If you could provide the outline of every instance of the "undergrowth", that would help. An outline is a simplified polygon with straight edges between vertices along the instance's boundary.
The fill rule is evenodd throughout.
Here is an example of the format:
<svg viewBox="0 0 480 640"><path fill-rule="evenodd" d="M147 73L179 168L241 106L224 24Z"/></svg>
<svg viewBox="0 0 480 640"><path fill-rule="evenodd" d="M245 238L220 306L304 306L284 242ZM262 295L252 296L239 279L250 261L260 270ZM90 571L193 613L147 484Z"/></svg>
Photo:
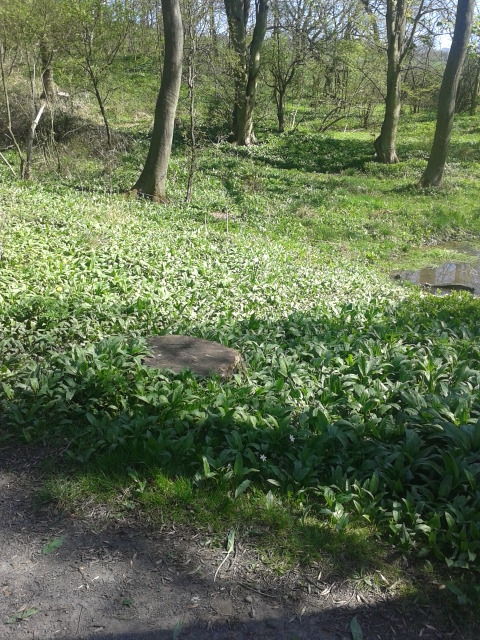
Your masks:
<svg viewBox="0 0 480 640"><path fill-rule="evenodd" d="M170 184L171 204L161 208L114 194L115 189L132 184L146 140L104 173L94 164L63 186L48 178L44 184L1 184L0 334L3 441L48 442L78 463L108 468L107 459L122 461L146 505L165 493L168 483L184 477L192 494L206 490L235 502L252 495L298 509L339 532L363 527L422 557L435 557L453 568L478 570L480 549L480 354L479 301L461 294L439 299L398 286L384 276L388 256L408 256L415 243L478 233L478 205L472 196L479 165L467 175L453 163L445 190L430 195L412 186L423 160L422 142L406 129L404 139L405 162L390 168L371 163L368 134L323 136L303 132L268 138L248 153L220 144L201 152L194 202L181 206L186 166L181 145L174 156ZM186 332L240 349L246 369L228 381L148 370L142 363L148 335ZM457 145L468 146L468 132L458 131ZM89 185L90 193L72 188L73 182Z"/></svg>

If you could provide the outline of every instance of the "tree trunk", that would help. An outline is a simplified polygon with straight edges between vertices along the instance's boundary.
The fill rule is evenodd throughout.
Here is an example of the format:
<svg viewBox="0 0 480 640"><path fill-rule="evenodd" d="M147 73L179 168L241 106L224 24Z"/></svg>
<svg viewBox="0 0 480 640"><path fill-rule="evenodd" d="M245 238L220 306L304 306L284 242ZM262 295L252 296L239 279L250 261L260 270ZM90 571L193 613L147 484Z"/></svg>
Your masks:
<svg viewBox="0 0 480 640"><path fill-rule="evenodd" d="M470 106L469 112L471 116L474 116L476 112L478 104L478 97L480 90L480 54L478 54L476 62L476 70L474 82L473 86L472 91Z"/></svg>
<svg viewBox="0 0 480 640"><path fill-rule="evenodd" d="M24 176L25 158L12 129L12 120L11 115L9 95L6 82L6 78L4 64L4 45L0 42L0 73L2 81L2 86L4 95L7 118L7 131L19 158L20 164L20 175L22 179Z"/></svg>
<svg viewBox="0 0 480 640"><path fill-rule="evenodd" d="M46 99L51 104L55 101L56 95L56 89L53 78L52 59L52 52L43 38L40 44L40 53L42 68L42 82L43 88L41 96L41 99Z"/></svg>
<svg viewBox="0 0 480 640"><path fill-rule="evenodd" d="M375 140L374 145L378 158L382 163L389 164L396 164L399 160L396 151L396 141L401 108L401 76L398 70L393 70L389 75L388 80L385 113L380 135Z"/></svg>
<svg viewBox="0 0 480 640"><path fill-rule="evenodd" d="M36 130L45 109L47 103L45 98L41 100L40 105L37 112L35 117L31 123L27 139L26 156L25 162L23 170L23 177L26 181L31 179L31 165L33 150L33 144L35 137Z"/></svg>
<svg viewBox="0 0 480 640"><path fill-rule="evenodd" d="M285 96L284 92L276 88L275 91L275 95L277 110L278 132L282 134L285 130L285 99L284 101Z"/></svg>
<svg viewBox="0 0 480 640"><path fill-rule="evenodd" d="M196 167L196 150L195 115L195 91L196 69L197 38L196 26L193 8L191 4L186 11L187 22L188 26L185 30L188 34L188 44L187 63L188 67L187 76L187 83L189 94L189 126L188 139L190 148L189 169L185 202L190 202L192 196L194 179Z"/></svg>
<svg viewBox="0 0 480 640"><path fill-rule="evenodd" d="M235 74L235 95L232 122L232 141L239 145L249 145L255 142L255 136L253 130L253 115L256 98L258 76L260 68L260 55L267 28L267 18L269 6L269 0L257 0L256 5L256 17L252 40L248 48L247 43L247 29L250 7L250 0L224 0L231 41L237 57L237 66Z"/></svg>
<svg viewBox="0 0 480 640"><path fill-rule="evenodd" d="M183 27L179 0L162 0L162 9L165 39L165 49L162 79L155 110L153 133L145 165L139 179L131 191L139 195L151 199L155 202L166 202L165 190L167 173L173 139L174 123L181 82L183 50Z"/></svg>
<svg viewBox="0 0 480 640"><path fill-rule="evenodd" d="M427 167L420 181L419 187L440 186L442 180L454 121L456 96L463 64L465 59L473 23L473 16L475 4L475 0L458 0L454 33L443 77L439 95L435 135Z"/></svg>
<svg viewBox="0 0 480 640"><path fill-rule="evenodd" d="M374 143L375 150L380 161L386 164L393 164L398 162L398 157L396 151L396 140L401 107L401 88L402 84L401 65L403 61L405 50L405 41L407 14L407 8L405 0L387 0L386 21L388 46L387 53L388 58L387 75L387 92L385 102L385 114L380 134Z"/></svg>
<svg viewBox="0 0 480 640"><path fill-rule="evenodd" d="M107 146L110 151L113 147L110 127L105 108L105 104L99 89L98 79L93 72L89 73L93 87L94 91L104 124L107 140Z"/></svg>

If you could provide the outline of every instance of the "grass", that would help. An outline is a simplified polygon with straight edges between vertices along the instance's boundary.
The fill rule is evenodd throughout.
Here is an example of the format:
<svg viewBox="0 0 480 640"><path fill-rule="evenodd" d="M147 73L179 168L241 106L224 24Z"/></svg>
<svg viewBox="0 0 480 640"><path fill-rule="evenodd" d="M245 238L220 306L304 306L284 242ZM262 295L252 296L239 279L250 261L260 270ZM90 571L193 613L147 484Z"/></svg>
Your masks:
<svg viewBox="0 0 480 640"><path fill-rule="evenodd" d="M190 204L183 203L188 163L181 137L176 141L169 179L170 205L159 207L119 195L134 182L146 150L146 136L132 136L131 149L104 163L94 158L68 169L60 181L45 168L42 183L15 183L2 166L0 240L4 252L0 265L0 329L3 442L46 442L62 451L66 471L52 471L40 497L77 510L90 500L124 511L206 527L217 540L235 527L278 567L318 559L339 567L348 577L381 570L393 582L400 569L391 559L391 547L419 558L420 566L433 566L436 579L461 583L460 594L470 605L478 595L480 487L479 447L480 302L463 294L437 299L391 281L387 273L394 268L442 261L443 251L435 246L447 239L477 239L479 234L478 183L480 171L470 118L459 119L444 188L427 193L416 189L432 134L432 119L403 120L399 151L404 161L390 168L372 162L370 131L315 133L310 129L278 136L267 132L252 150L235 149L226 144L208 144L200 151L194 197ZM146 370L141 363L148 334L189 333L241 349L247 370L227 382ZM210 215L217 212L229 213L229 224ZM279 551L271 554L271 535L275 535Z"/></svg>

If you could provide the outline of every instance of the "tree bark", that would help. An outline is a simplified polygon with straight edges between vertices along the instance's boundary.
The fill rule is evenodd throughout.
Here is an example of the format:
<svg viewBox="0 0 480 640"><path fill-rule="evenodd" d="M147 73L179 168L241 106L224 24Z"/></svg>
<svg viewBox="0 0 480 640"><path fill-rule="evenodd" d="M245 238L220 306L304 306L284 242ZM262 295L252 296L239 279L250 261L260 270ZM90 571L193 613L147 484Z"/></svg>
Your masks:
<svg viewBox="0 0 480 640"><path fill-rule="evenodd" d="M388 46L387 51L388 62L387 69L387 92L385 102L385 113L380 135L373 143L379 160L386 164L393 164L398 162L398 157L396 151L396 140L401 107L401 95L402 81L401 68L404 52L407 15L407 6L405 0L387 0L386 21Z"/></svg>
<svg viewBox="0 0 480 640"><path fill-rule="evenodd" d="M53 55L51 49L43 38L40 43L40 54L42 66L42 78L43 90L41 95L41 99L46 99L51 104L55 101L56 95L56 89L53 77L52 60Z"/></svg>
<svg viewBox="0 0 480 640"><path fill-rule="evenodd" d="M456 96L461 73L465 59L473 23L473 16L475 4L475 0L458 0L454 33L443 77L439 95L435 135L427 167L420 181L419 186L424 187L441 185L454 121Z"/></svg>
<svg viewBox="0 0 480 640"><path fill-rule="evenodd" d="M95 95L101 114L104 123L107 140L107 146L110 151L113 147L111 131L106 111L105 106L104 100L100 92L99 84L98 79L92 69L89 73Z"/></svg>
<svg viewBox="0 0 480 640"><path fill-rule="evenodd" d="M275 89L275 95L277 110L278 132L282 134L285 130L285 113L284 94L281 90Z"/></svg>
<svg viewBox="0 0 480 640"><path fill-rule="evenodd" d="M185 198L185 202L190 202L192 196L194 179L196 167L196 150L195 113L195 103L196 95L195 91L196 69L197 37L196 29L197 25L194 9L190 3L185 10L186 11L187 25L185 30L188 35L187 68L187 83L189 95L189 123L188 140L190 148L189 168L188 175L187 188Z"/></svg>
<svg viewBox="0 0 480 640"><path fill-rule="evenodd" d="M396 142L401 109L401 75L398 69L389 70L387 81L387 91L385 113L380 135L377 138L374 143L375 150L380 161L385 164L396 164L399 160L396 150Z"/></svg>
<svg viewBox="0 0 480 640"><path fill-rule="evenodd" d="M476 62L476 71L472 91L470 104L469 115L474 116L476 112L478 104L478 97L480 90L480 54L478 54Z"/></svg>
<svg viewBox="0 0 480 640"><path fill-rule="evenodd" d="M162 0L162 9L165 39L165 53L161 84L156 105L152 137L145 165L141 174L132 190L135 194L148 198L156 202L166 202L166 179L173 138L174 122L181 84L183 49L183 27L179 0Z"/></svg>
<svg viewBox="0 0 480 640"><path fill-rule="evenodd" d="M40 121L48 101L44 98L40 100L40 105L37 112L35 117L31 123L27 139L26 156L23 174L23 178L26 180L31 180L31 164L33 152L33 144L37 127Z"/></svg>
<svg viewBox="0 0 480 640"><path fill-rule="evenodd" d="M2 43L0 41L0 71L7 115L7 131L19 158L20 164L20 176L23 180L24 174L25 162L25 158L14 134L12 126L12 122L10 106L9 95L6 82L6 78L4 64L4 48Z"/></svg>
<svg viewBox="0 0 480 640"><path fill-rule="evenodd" d="M237 57L237 66L235 74L235 93L232 123L232 142L246 147L256 141L253 129L253 115L256 99L258 76L260 68L260 55L267 28L267 19L269 7L269 0L256 0L256 17L252 40L249 47L247 44L247 26L250 10L250 0L224 0L231 41Z"/></svg>

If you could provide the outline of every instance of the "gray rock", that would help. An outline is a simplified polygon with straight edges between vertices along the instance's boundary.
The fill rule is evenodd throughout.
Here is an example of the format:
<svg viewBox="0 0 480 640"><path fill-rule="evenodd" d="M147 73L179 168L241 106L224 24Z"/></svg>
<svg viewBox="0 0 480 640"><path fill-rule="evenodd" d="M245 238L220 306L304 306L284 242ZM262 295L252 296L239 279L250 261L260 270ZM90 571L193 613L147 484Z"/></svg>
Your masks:
<svg viewBox="0 0 480 640"><path fill-rule="evenodd" d="M200 376L205 377L218 374L226 380L242 367L242 359L239 352L216 342L209 341L194 337L179 335L153 336L146 341L153 355L143 360L144 365L152 368L167 369L177 373L187 369Z"/></svg>

